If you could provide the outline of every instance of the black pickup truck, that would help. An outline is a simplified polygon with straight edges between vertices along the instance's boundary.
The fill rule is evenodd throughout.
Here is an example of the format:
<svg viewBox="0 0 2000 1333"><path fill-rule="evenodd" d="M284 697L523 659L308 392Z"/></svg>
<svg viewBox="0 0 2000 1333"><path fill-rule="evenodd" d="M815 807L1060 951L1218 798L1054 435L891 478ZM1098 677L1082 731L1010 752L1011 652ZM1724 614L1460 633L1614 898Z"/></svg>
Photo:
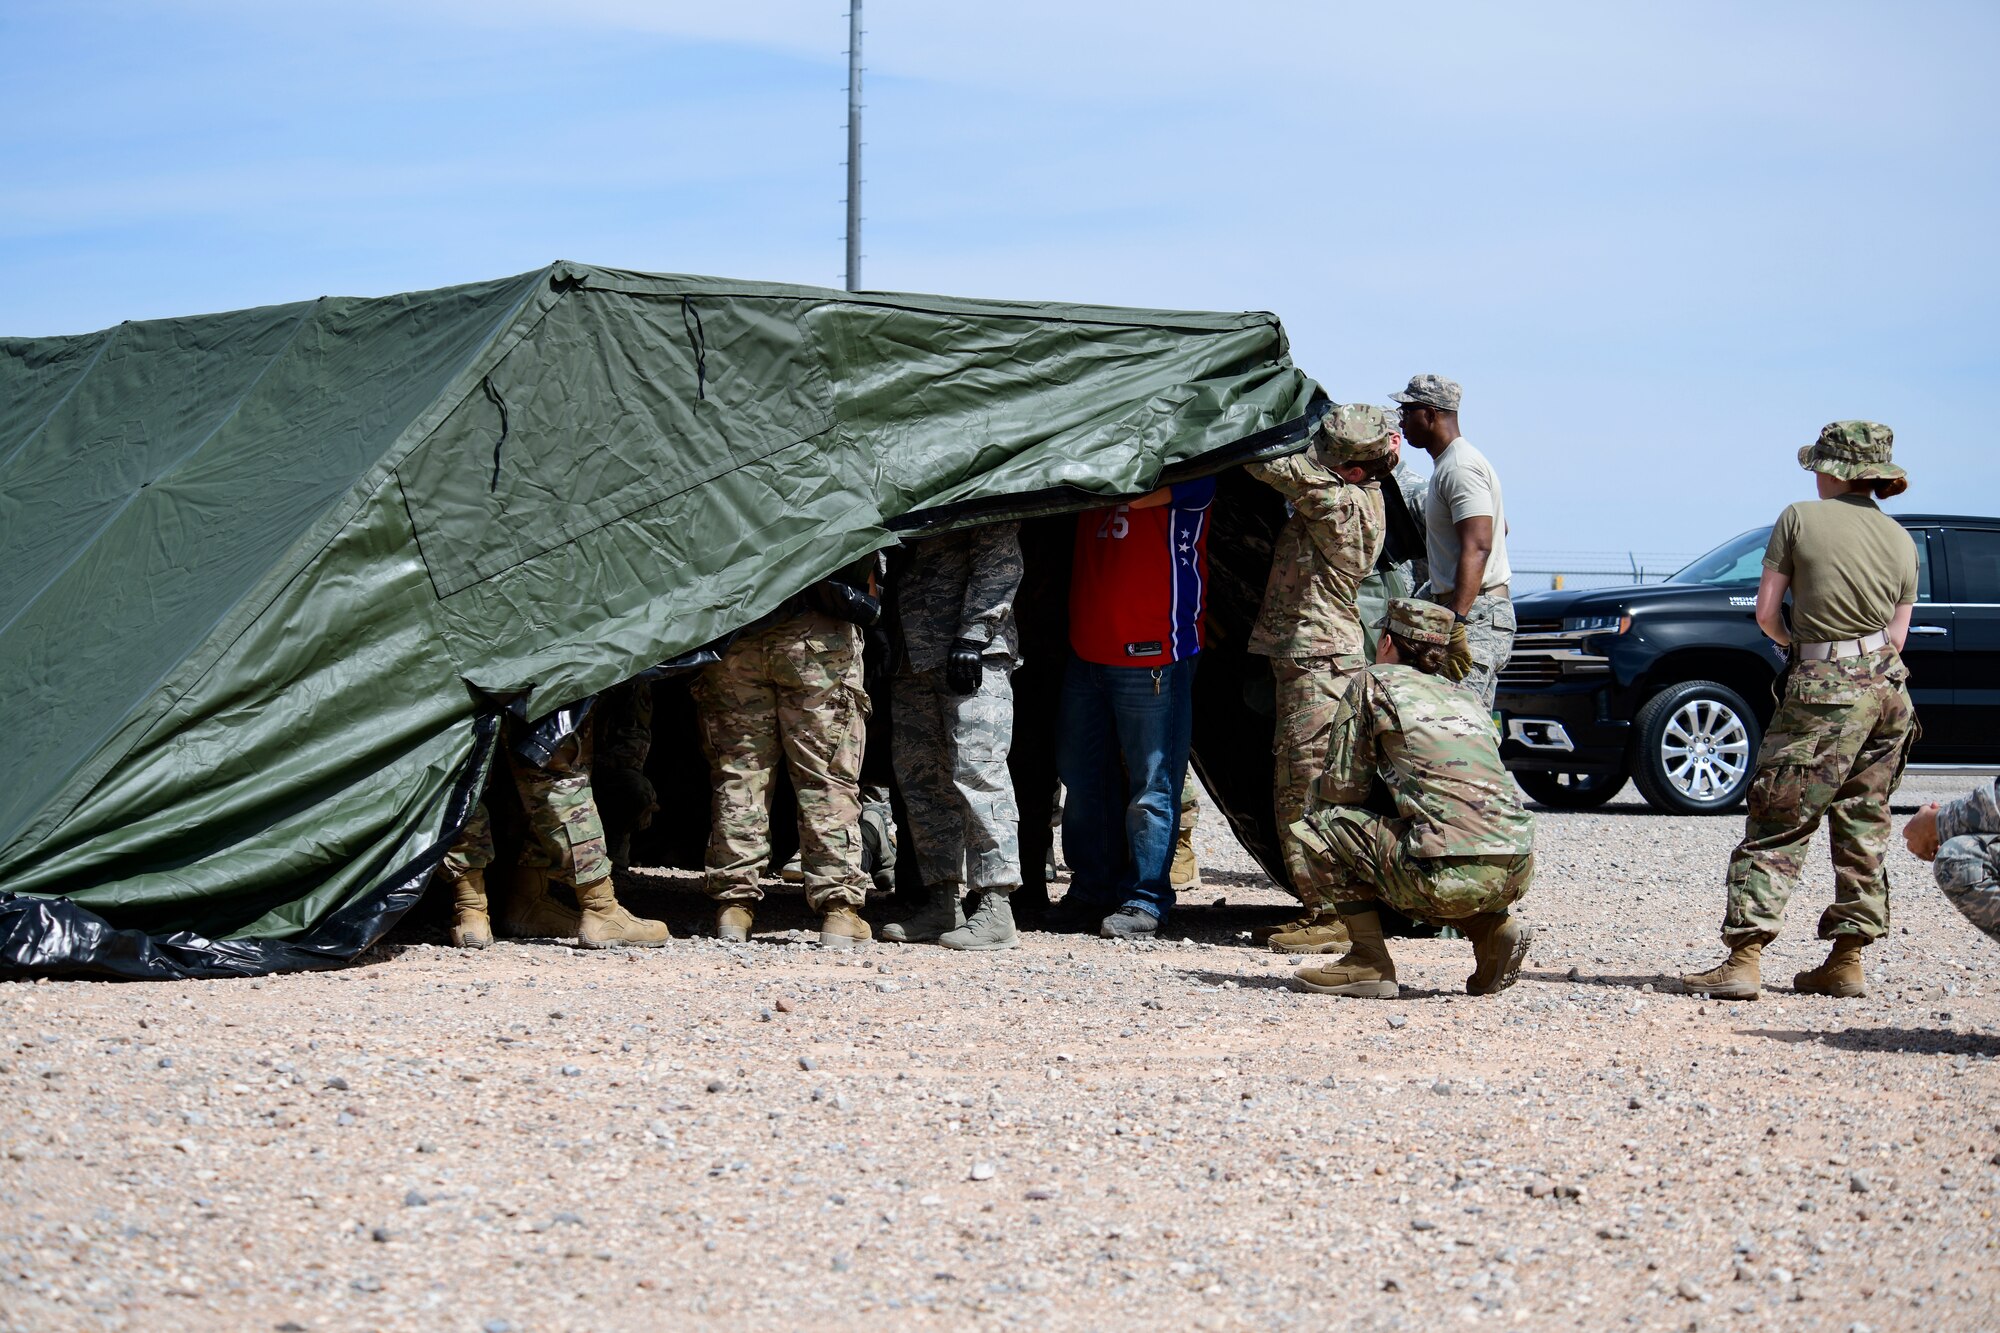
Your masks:
<svg viewBox="0 0 2000 1333"><path fill-rule="evenodd" d="M1662 584L1533 593L1516 599L1518 633L1513 655L1501 674L1496 709L1504 759L1530 797L1554 808L1588 808L1610 800L1629 776L1650 806L1676 814L1734 810L1747 795L1759 741L1774 709L1772 687L1785 658L1754 624L1755 595L1769 527L1740 534L1687 566ZM1923 733L1911 759L1920 765L2000 765L2000 518L1898 514L1919 550L1919 597L1904 653Z"/></svg>

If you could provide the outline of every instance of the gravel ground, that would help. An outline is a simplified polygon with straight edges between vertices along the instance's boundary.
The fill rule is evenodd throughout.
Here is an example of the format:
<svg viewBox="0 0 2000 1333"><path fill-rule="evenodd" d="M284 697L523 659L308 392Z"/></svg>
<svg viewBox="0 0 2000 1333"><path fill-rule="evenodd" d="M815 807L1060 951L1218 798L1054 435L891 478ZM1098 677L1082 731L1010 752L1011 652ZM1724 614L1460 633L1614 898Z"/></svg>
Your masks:
<svg viewBox="0 0 2000 1333"><path fill-rule="evenodd" d="M467 954L412 929L347 971L225 984L0 984L0 1328L525 1329L657 1328L694 1314L728 1327L899 1326L938 1316L982 1326L1435 1327L1447 1320L1540 1328L1993 1328L1999 1291L2000 949L1961 922L1897 842L1894 933L1867 955L1871 995L1855 1002L1792 996L1789 974L1821 956L1811 926L1831 887L1822 844L1758 1004L1705 1003L1651 989L1658 976L1715 959L1722 869L1741 820L1657 817L1629 794L1600 813L1541 816L1540 877L1523 910L1540 930L1526 979L1500 998L1468 999L1463 941L1398 942L1402 1001L1333 1000L1286 991L1290 966L1246 941L1284 900L1216 826L1201 830L1206 887L1186 896L1182 938L1143 947L1037 933L1017 952L969 957L876 943L844 958L808 947L796 896L770 906L772 933L745 947L692 938L637 955L511 944ZM626 896L686 933L707 917L689 876L642 872ZM1954 795L1962 779L1912 778L1898 803Z"/></svg>

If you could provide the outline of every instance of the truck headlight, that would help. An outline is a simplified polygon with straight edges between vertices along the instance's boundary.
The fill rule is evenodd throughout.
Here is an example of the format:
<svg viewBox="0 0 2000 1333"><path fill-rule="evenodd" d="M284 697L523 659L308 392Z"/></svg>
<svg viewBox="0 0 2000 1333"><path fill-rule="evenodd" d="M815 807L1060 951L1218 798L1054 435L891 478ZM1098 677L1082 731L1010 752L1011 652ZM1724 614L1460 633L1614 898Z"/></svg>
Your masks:
<svg viewBox="0 0 2000 1333"><path fill-rule="evenodd" d="M1610 614L1564 618L1561 629L1565 633L1610 633L1621 634L1630 630L1631 616L1623 614Z"/></svg>

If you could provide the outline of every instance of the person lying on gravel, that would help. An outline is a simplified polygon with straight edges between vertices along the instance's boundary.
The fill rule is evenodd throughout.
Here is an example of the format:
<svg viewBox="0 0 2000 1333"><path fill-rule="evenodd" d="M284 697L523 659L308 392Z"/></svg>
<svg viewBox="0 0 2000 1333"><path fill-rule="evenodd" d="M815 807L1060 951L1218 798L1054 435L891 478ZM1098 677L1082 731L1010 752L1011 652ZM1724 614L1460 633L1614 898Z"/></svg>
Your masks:
<svg viewBox="0 0 2000 1333"><path fill-rule="evenodd" d="M1451 682L1471 664L1464 637L1449 608L1399 598L1391 601L1375 664L1351 678L1333 713L1325 771L1316 785L1317 806L1292 831L1329 865L1332 900L1351 941L1350 951L1333 964L1299 970L1293 984L1306 992L1391 999L1399 994L1394 965L1386 949L1378 909L1381 901L1419 920L1453 927L1472 941L1476 968L1465 983L1469 995L1495 994L1516 982L1533 934L1509 913L1532 882L1534 825L1500 759L1495 731L1479 698ZM1383 817L1363 805L1378 778L1391 794L1397 816Z"/></svg>
<svg viewBox="0 0 2000 1333"><path fill-rule="evenodd" d="M1945 806L1927 805L1906 824L1903 837L1909 850L1920 859L1934 863L1934 875L1942 893L1969 922L1996 941L2000 941L2000 778Z"/></svg>

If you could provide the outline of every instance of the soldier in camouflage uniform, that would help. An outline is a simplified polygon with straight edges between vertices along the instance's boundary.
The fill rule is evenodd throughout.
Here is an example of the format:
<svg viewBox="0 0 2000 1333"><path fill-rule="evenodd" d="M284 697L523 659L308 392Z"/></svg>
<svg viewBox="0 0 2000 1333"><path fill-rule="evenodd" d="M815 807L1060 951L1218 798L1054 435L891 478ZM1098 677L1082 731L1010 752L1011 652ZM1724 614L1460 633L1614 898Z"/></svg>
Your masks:
<svg viewBox="0 0 2000 1333"><path fill-rule="evenodd" d="M1183 784L1175 846L1169 869L1169 882L1174 891L1197 888L1201 885L1199 865L1193 845L1193 834L1200 817L1199 783L1193 780L1184 780Z"/></svg>
<svg viewBox="0 0 2000 1333"><path fill-rule="evenodd" d="M1755 614L1761 628L1792 655L1781 702L1764 736L1749 797L1745 836L1730 860L1723 938L1730 957L1712 970L1682 977L1684 991L1728 999L1758 998L1762 948L1775 938L1813 835L1823 818L1830 823L1836 899L1819 920L1819 936L1832 944L1826 963L1793 978L1800 992L1849 997L1865 994L1859 951L1887 931L1890 890L1884 863L1891 826L1889 803L1918 730L1900 652L1917 592L1917 556L1911 536L1873 503L1907 488L1904 472L1891 463L1892 433L1876 422L1834 422L1798 454L1802 466L1814 472L1821 500L1790 505L1781 515L1767 547ZM1793 599L1790 627L1781 610L1788 589Z"/></svg>
<svg viewBox="0 0 2000 1333"><path fill-rule="evenodd" d="M1007 762L1014 722L1011 677L1020 659L1013 605L1024 573L1018 524L1007 521L916 542L894 591L903 653L892 682L895 770L909 820L903 833L913 847L930 900L914 918L884 927L884 938L897 941L936 941L951 949L1000 950L1017 944L1010 896L1020 884L1019 815ZM980 895L970 921L961 914L961 894L967 886Z"/></svg>
<svg viewBox="0 0 2000 1333"><path fill-rule="evenodd" d="M1274 805L1281 846L1292 888L1305 910L1301 917L1276 928L1266 937L1269 948L1282 953L1323 953L1345 948L1349 940L1327 895L1326 868L1290 830L1307 812L1310 788L1325 767L1328 734L1346 679L1366 665L1364 632L1356 602L1360 585L1373 569L1384 545L1383 480L1394 472L1397 438L1379 407L1346 404L1329 410L1306 451L1271 462L1250 465L1248 472L1283 494L1292 512L1274 545L1272 567L1247 651L1270 659L1276 690Z"/></svg>
<svg viewBox="0 0 2000 1333"><path fill-rule="evenodd" d="M592 728L587 723L564 738L543 764L530 763L509 746L506 759L526 816L527 829L500 933L527 938L575 936L584 947L650 946L664 943L671 937L664 923L635 917L616 901L602 826L591 788ZM492 941L483 873L495 856L488 810L480 801L440 869L454 889L453 944L481 948ZM568 886L576 895L578 911L549 898L550 881Z"/></svg>
<svg viewBox="0 0 2000 1333"><path fill-rule="evenodd" d="M1351 940L1350 951L1337 962L1296 973L1298 989L1345 996L1392 999L1400 992L1379 919L1380 902L1419 920L1453 926L1474 943L1475 969L1465 984L1469 995L1496 994L1516 981L1533 933L1516 922L1508 909L1526 893L1533 876L1533 823L1502 763L1490 719L1474 697L1442 676L1448 665L1461 670L1468 651L1449 611L1430 603L1398 598L1390 603L1376 664L1349 678L1334 711L1325 770L1315 787L1316 806L1293 831L1325 862L1325 882ZM1398 815L1386 818L1363 806L1378 778L1391 794Z"/></svg>
<svg viewBox="0 0 2000 1333"><path fill-rule="evenodd" d="M592 776L594 793L607 833L607 844L612 864L621 869L629 867L632 835L650 827L659 809L657 794L645 771L652 741L653 719L652 681L634 678L599 695L591 719L595 734L595 764Z"/></svg>
<svg viewBox="0 0 2000 1333"><path fill-rule="evenodd" d="M718 902L717 933L724 941L747 941L753 924L753 908L763 895L758 879L770 856L770 811L779 763L786 765L798 802L801 864L808 907L821 917L820 945L843 949L872 937L859 913L870 883L862 862L860 768L870 704L863 683L861 612L835 613L841 603L867 602L871 622L880 608L851 581L864 573L820 584L742 630L720 660L702 669L691 688L713 784L711 835L705 862L707 892ZM837 583L838 599L819 595Z"/></svg>
<svg viewBox="0 0 2000 1333"><path fill-rule="evenodd" d="M1994 940L2000 941L2000 778L1943 807L1934 804L1926 806L1906 825L1904 836L1910 851L1921 859L1934 862L1934 874L1940 889L1967 920Z"/></svg>

